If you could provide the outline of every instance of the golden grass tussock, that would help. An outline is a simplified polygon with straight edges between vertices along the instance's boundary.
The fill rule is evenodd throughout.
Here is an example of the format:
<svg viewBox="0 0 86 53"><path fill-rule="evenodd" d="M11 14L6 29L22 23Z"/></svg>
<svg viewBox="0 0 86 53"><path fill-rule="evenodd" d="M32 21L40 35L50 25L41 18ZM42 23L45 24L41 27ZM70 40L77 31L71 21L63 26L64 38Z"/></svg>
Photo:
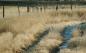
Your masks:
<svg viewBox="0 0 86 53"><path fill-rule="evenodd" d="M11 37L8 36L9 38L5 38L10 41L10 43L13 46L8 48L8 49L11 48L12 50L9 51L13 51L11 53L13 52L13 53L15 53L16 51L21 51L21 48L23 48L27 46L26 44L28 44L28 46L31 45L33 42L36 41L36 39L39 35L37 34L42 33L43 30L46 30L44 29L44 24L41 23L39 22L37 23L37 22L35 22L36 20L31 20L29 19L27 20L27 17L25 21L24 19L19 19L19 20L17 20L18 18L16 19L16 18L12 19L10 18L3 20L0 22L1 23L0 30L1 30L1 33L4 33L5 35L4 35L4 37L2 36L3 39L5 37L5 35L7 35L7 34L5 34L6 32L9 32L13 34L9 36L12 36L12 43L11 40L8 39L11 38ZM0 52L4 52L5 53L4 51L4 49L2 49L3 51L0 51ZM4 40L2 40L2 42L6 42ZM10 44L7 42L7 45ZM6 30L6 31L3 31L3 30ZM1 47L1 48L4 48L4 47ZM32 26L32 25L34 25ZM4 43L3 44L4 45ZM33 23L32 22L33 22ZM6 36L7 37L7 36ZM1 44L2 45L2 44ZM6 53L7 53L7 52Z"/></svg>
<svg viewBox="0 0 86 53"><path fill-rule="evenodd" d="M21 48L26 48L28 45L28 47L34 43L36 41L37 37L41 36L39 34L43 32L45 29L42 27L44 26L38 25L38 27L36 26L32 27L30 30L26 31L28 30L25 31L27 32L21 33L17 35L16 36L14 39L13 47L14 45L13 49L14 48L17 50L21 50ZM17 43L19 44L16 44Z"/></svg>
<svg viewBox="0 0 86 53"><path fill-rule="evenodd" d="M63 49L60 51L61 53L76 53L77 52L77 53L85 53L86 52L86 47L85 46L86 46L86 36L83 36L83 37L77 37L77 38L73 38L70 40L70 43L69 43L69 48L66 49ZM70 48L70 49L69 49Z"/></svg>
<svg viewBox="0 0 86 53"><path fill-rule="evenodd" d="M82 36L84 37L79 37L71 39L70 44L71 49L73 47L75 47L73 45L75 44L78 48L83 49L81 48L86 48L85 45L86 47L86 41L85 43L86 39L85 40L86 36Z"/></svg>
<svg viewBox="0 0 86 53"><path fill-rule="evenodd" d="M13 34L10 32L2 32L4 33L0 33L0 46L1 44L0 49L0 53L12 53L12 48L13 38Z"/></svg>
<svg viewBox="0 0 86 53"><path fill-rule="evenodd" d="M58 47L61 42L62 44L62 38L59 33L53 32L49 32L49 34L48 34L41 39L38 44L31 48L30 49L30 50L26 52L33 53L49 53L51 49L52 50L54 47Z"/></svg>

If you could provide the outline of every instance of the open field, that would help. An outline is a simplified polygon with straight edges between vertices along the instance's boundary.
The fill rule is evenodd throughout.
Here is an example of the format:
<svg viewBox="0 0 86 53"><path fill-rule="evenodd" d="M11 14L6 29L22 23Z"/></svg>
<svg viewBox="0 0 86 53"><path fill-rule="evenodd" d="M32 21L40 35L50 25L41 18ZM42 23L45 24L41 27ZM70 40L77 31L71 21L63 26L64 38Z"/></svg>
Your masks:
<svg viewBox="0 0 86 53"><path fill-rule="evenodd" d="M72 10L68 8L69 9L58 9L57 11L54 9L49 9L51 10L47 9L42 11L30 8L31 11L27 13L27 11L25 7L20 7L20 13L19 15L17 7L5 7L5 18L2 17L2 8L0 8L0 41L1 39L0 44L0 53L22 53L20 52L25 53L58 53L56 52L52 52L54 48L59 47L59 46L63 41L64 38L62 37L60 33L64 28L64 27L69 25L71 26L75 24L76 24L76 25L86 21L86 10L85 8L81 8L77 9L79 8L72 9ZM62 53L86 53L86 35L84 32L84 35L82 37L77 34L80 34L80 31L76 30L79 32L74 33L75 38L74 36L70 41L69 46L69 48L65 49L63 49L59 52ZM77 47L72 46L74 45L77 45ZM86 32L86 30L84 31L85 32Z"/></svg>

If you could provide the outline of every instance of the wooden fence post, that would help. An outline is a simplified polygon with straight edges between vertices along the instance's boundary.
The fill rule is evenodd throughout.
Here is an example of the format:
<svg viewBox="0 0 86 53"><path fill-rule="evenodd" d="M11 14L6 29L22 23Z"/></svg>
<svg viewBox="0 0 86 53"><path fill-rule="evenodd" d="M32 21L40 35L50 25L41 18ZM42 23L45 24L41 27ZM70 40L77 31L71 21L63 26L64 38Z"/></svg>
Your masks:
<svg viewBox="0 0 86 53"><path fill-rule="evenodd" d="M3 4L3 19L5 16L5 9Z"/></svg>
<svg viewBox="0 0 86 53"><path fill-rule="evenodd" d="M56 10L58 10L58 3L56 6Z"/></svg>
<svg viewBox="0 0 86 53"><path fill-rule="evenodd" d="M18 4L18 13L20 17L20 9Z"/></svg>
<svg viewBox="0 0 86 53"><path fill-rule="evenodd" d="M59 5L57 1L56 8L56 12L58 9L58 5Z"/></svg>
<svg viewBox="0 0 86 53"><path fill-rule="evenodd" d="M72 11L72 4L70 4L70 7Z"/></svg>
<svg viewBox="0 0 86 53"><path fill-rule="evenodd" d="M27 6L27 12L29 12L29 6Z"/></svg>
<svg viewBox="0 0 86 53"><path fill-rule="evenodd" d="M40 10L42 13L42 7L41 5Z"/></svg>
<svg viewBox="0 0 86 53"><path fill-rule="evenodd" d="M71 5L71 9L72 11L72 6L73 4L71 2L70 7Z"/></svg>

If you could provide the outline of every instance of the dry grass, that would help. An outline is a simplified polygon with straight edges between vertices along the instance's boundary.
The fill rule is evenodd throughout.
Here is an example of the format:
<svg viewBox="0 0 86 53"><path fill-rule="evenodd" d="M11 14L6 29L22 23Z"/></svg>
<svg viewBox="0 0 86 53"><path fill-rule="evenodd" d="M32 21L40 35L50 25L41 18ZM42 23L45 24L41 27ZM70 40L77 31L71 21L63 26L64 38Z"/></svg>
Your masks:
<svg viewBox="0 0 86 53"><path fill-rule="evenodd" d="M0 19L0 41L1 39L0 43L1 47L0 48L0 53L18 53L16 52L20 53L22 50L23 52L22 48L26 48L34 44L34 42L37 42L39 37L41 36L43 36L39 34L41 34L48 29L50 29L46 36L40 38L42 39L40 40L39 40L38 44L37 44L33 47L30 48L31 51L27 51L30 53L49 53L51 49L52 50L54 47L58 47L58 45L62 42L63 38L61 37L59 32L61 32L65 26L69 25L78 24L82 22L83 20L82 16L83 18L84 16L84 21L86 17L84 15L86 14L86 10L85 9L80 10L76 9L78 10L68 10L62 9L64 10L59 9L58 11L54 11L53 9L53 11L39 12L31 12L26 14L26 13L23 15L14 17L12 16L8 16L4 19ZM81 41L82 42L84 43L82 45L80 42L80 45L77 45L83 48L85 46L85 42ZM75 42L76 42L76 45L78 41L75 41L79 39L77 38L75 39L71 40L72 42L70 43ZM23 13L24 12L25 7L23 10L21 10ZM80 38L83 39L85 39L85 37ZM73 34L77 34L79 33L75 33ZM74 48L73 51L75 52ZM73 53L72 50L71 53ZM10 9L11 10L14 8ZM79 53L79 50L78 51Z"/></svg>
<svg viewBox="0 0 86 53"><path fill-rule="evenodd" d="M65 49L61 50L61 53L85 53L86 51L86 46L85 48L86 44L86 35L82 37L79 37L71 39L70 43L69 44L69 48L71 49Z"/></svg>

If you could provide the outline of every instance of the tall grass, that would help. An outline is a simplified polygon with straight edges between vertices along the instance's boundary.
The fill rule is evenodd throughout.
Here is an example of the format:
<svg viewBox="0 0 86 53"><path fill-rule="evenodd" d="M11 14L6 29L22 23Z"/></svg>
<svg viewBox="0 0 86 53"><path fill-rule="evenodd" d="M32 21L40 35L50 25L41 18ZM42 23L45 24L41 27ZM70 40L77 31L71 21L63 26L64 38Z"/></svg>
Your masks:
<svg viewBox="0 0 86 53"><path fill-rule="evenodd" d="M61 10L59 9L58 11L54 11L38 12L31 12L25 15L25 16L16 17L10 16L12 17L8 17L4 19L0 19L0 44L1 48L0 46L0 53L19 53L23 51L24 50L28 50L29 53L49 53L51 49L52 50L54 48L59 46L59 45L63 40L63 38L60 33L63 29L65 26L69 25L78 24L84 21L83 20L82 18L84 14L85 16L86 10L72 10L73 11L69 10ZM71 40L71 42L69 43L75 42L76 45L78 41L75 41L79 39L78 38ZM49 31L45 36L44 31L48 30L46 29L49 29ZM85 43L81 44L81 43L77 46L81 46L80 47L85 45ZM84 39L85 39L85 37L81 38ZM27 49L30 48L29 50ZM81 42L83 42L82 40ZM72 47L71 45L70 47ZM43 35L40 35L41 34Z"/></svg>

